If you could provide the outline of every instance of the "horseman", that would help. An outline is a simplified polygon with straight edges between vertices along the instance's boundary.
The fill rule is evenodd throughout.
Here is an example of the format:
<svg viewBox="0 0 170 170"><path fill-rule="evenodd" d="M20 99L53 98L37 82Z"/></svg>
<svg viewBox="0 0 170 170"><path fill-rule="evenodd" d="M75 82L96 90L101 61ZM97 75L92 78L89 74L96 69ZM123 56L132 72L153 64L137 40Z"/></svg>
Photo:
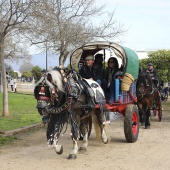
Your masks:
<svg viewBox="0 0 170 170"><path fill-rule="evenodd" d="M154 85L155 86L151 88L153 89L154 87L157 88L158 88L158 75L155 69L154 68L152 63L148 63L147 67L148 65L148 67L146 71L146 74L147 72L150 76Z"/></svg>

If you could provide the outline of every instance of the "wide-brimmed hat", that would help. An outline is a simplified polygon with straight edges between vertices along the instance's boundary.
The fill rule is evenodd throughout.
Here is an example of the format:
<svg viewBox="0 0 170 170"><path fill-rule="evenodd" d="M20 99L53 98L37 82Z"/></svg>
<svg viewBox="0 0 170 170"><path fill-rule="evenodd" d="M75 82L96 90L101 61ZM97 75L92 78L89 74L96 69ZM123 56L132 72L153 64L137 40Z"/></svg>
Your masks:
<svg viewBox="0 0 170 170"><path fill-rule="evenodd" d="M85 60L94 60L94 56L92 55L90 55L86 57Z"/></svg>
<svg viewBox="0 0 170 170"><path fill-rule="evenodd" d="M149 64L148 62L148 66L152 66L154 65L150 62Z"/></svg>

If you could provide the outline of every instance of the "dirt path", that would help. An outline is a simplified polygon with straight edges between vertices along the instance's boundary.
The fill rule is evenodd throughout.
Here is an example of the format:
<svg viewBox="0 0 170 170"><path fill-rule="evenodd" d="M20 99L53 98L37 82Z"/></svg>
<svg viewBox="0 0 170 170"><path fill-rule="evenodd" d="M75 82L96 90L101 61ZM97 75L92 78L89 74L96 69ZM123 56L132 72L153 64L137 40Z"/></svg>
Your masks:
<svg viewBox="0 0 170 170"><path fill-rule="evenodd" d="M5 147L0 148L0 169L5 170L55 170L53 169L60 170L66 169L69 170L75 169L73 170L102 170L106 169L123 170L169 170L170 168L170 115L169 111L164 109L162 122L158 122L158 118L151 116L151 129L147 129L147 130L142 127L140 129L138 141L134 143L126 143L123 130L123 119L120 117L115 121L110 124L110 129L111 141L109 144L105 145L96 141L95 138L94 132L93 130L89 140L89 144L87 152L83 154L78 154L77 160L67 160L67 157L72 147L72 144L68 130L65 135L60 137L60 143L62 143L64 147L64 152L61 156L56 154L53 148L48 148L46 142L45 132L45 128L41 128L41 129L33 133L29 133L22 135L17 136L17 140L11 145L3 146Z"/></svg>

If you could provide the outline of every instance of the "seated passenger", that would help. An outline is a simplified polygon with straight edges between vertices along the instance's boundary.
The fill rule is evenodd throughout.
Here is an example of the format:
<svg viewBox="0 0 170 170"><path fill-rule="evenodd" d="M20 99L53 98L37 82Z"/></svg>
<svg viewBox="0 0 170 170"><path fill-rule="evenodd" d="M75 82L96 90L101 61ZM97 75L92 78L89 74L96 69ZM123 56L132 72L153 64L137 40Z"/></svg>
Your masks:
<svg viewBox="0 0 170 170"><path fill-rule="evenodd" d="M103 68L103 54L96 54L95 57L94 64L94 68L97 68L99 66Z"/></svg>
<svg viewBox="0 0 170 170"><path fill-rule="evenodd" d="M91 79L97 82L98 82L98 83L101 87L101 82L103 78L103 68L102 66L94 67L94 56L92 55L90 55L86 57L85 62L86 60L86 65L81 67L80 72L79 70L79 75L80 73L81 77L88 79Z"/></svg>
<svg viewBox="0 0 170 170"><path fill-rule="evenodd" d="M118 62L116 58L112 57L110 58L109 58L108 62L108 66L105 72L104 79L102 81L102 87L105 93L108 92L109 92L110 95L109 102L111 105L114 101L115 85L115 75L119 70L120 72L120 70L118 66Z"/></svg>

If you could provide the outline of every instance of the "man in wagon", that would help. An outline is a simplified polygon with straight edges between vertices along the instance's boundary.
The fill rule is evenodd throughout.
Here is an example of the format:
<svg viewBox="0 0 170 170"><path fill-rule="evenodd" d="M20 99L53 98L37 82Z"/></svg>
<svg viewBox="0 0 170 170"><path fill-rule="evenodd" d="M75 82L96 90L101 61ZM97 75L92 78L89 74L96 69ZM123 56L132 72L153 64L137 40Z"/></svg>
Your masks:
<svg viewBox="0 0 170 170"><path fill-rule="evenodd" d="M85 59L86 65L82 66L79 72L79 73L81 76L82 77L87 79L91 79L97 82L98 82L98 83L101 87L101 82L103 78L103 68L102 66L94 67L94 56L92 55L88 55Z"/></svg>
<svg viewBox="0 0 170 170"><path fill-rule="evenodd" d="M154 87L156 87L157 89L158 85L158 75L155 69L154 68L152 63L148 63L147 67L148 67L146 71L151 77L152 81L153 81Z"/></svg>

